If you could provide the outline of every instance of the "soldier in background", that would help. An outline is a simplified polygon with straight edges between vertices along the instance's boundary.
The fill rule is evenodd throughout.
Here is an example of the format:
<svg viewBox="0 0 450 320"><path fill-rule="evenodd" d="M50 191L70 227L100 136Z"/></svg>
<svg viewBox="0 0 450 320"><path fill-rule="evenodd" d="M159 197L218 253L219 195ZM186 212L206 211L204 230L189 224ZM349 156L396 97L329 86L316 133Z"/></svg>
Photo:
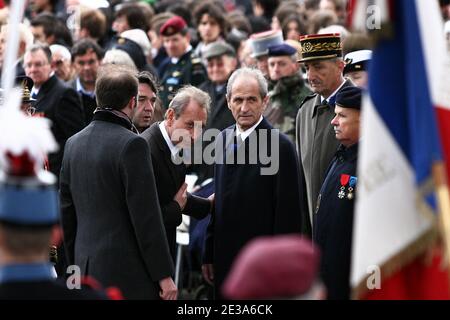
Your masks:
<svg viewBox="0 0 450 320"><path fill-rule="evenodd" d="M296 48L284 43L280 45L270 46L268 50L268 64L270 80L272 81L273 87L269 94L269 102L264 114L266 118L275 128L279 129L288 136L292 143L295 141L295 119L301 103L311 92L303 80L303 74L297 61L298 60Z"/></svg>
<svg viewBox="0 0 450 320"><path fill-rule="evenodd" d="M190 84L194 86L198 86L206 80L206 74L200 58L193 54L193 50L190 44L190 36L188 32L188 28L186 22L180 16L174 16L165 22L160 30L160 34L163 40L163 44L167 52L168 56L160 68L160 77L162 86L160 95L164 109L166 108L176 93L183 85Z"/></svg>

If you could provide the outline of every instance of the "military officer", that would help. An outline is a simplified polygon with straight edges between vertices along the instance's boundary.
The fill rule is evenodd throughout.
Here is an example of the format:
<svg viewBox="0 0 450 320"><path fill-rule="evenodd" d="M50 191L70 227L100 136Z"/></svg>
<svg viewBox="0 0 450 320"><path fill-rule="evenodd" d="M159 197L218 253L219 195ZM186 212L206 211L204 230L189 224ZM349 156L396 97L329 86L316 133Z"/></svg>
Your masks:
<svg viewBox="0 0 450 320"><path fill-rule="evenodd" d="M159 71L162 86L160 94L164 110L166 109L180 87L189 84L197 87L207 79L205 70L200 58L195 55L190 44L190 36L188 32L188 28L186 22L180 16L174 16L165 22L160 29L160 34L163 40L163 44L167 52L168 57L162 64Z"/></svg>
<svg viewBox="0 0 450 320"><path fill-rule="evenodd" d="M268 50L269 46L281 44L283 43L283 36L281 31L269 30L271 31L267 31L253 34L249 38L252 51L251 57L256 59L256 63L257 69L259 69L267 79L269 79L268 60Z"/></svg>
<svg viewBox="0 0 450 320"><path fill-rule="evenodd" d="M302 201L303 233L310 235L313 221L312 217L317 197L328 167L337 149L338 145L333 129L329 124L334 116L334 105L336 93L348 86L353 86L352 80L345 80L342 73L345 65L342 57L341 36L337 33L335 34L305 35L300 38L302 58L298 61L305 65L309 85L314 94L309 96L302 102L296 118L296 136L297 150L299 154L301 179L304 190L301 194Z"/></svg>
<svg viewBox="0 0 450 320"><path fill-rule="evenodd" d="M360 111L362 90L358 87L345 87L336 96L335 116L331 121L337 140L341 143L328 170L317 200L314 218L314 241L321 247L322 255L321 276L327 288L328 299L348 299L350 291L349 280L351 257L351 249L353 214L357 185L357 163L358 143L360 136Z"/></svg>
<svg viewBox="0 0 450 320"><path fill-rule="evenodd" d="M356 86L367 88L368 82L368 66L371 59L372 54L372 50L358 50L346 54L344 60L346 64L343 73L345 78L350 78Z"/></svg>
<svg viewBox="0 0 450 320"><path fill-rule="evenodd" d="M31 144L25 138L15 142L14 148L6 139L0 139L0 147L5 153L0 155L6 172L0 172L0 300L48 300L106 299L105 294L74 286L72 290L64 283L60 283L55 279L56 275L52 265L49 261L49 249L51 244L57 243L61 233L58 223L59 212L58 193L55 182L56 178L49 172L43 172L41 163L35 159L43 158L37 154L42 149L40 144L50 144L50 131L46 134L42 132L45 128L36 124L42 119L30 119L26 122L16 124L14 133L22 137L29 133ZM30 127L34 129L39 128L37 132L29 129ZM28 127L32 122L37 122L33 125ZM5 137L3 130L0 134ZM10 121L18 121L19 118ZM23 150L18 152L11 150Z"/></svg>

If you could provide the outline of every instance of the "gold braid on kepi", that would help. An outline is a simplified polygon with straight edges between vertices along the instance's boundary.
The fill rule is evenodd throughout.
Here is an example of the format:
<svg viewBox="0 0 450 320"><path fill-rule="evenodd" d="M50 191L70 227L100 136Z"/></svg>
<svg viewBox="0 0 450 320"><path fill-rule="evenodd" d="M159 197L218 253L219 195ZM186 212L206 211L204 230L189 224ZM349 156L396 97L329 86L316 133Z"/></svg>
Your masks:
<svg viewBox="0 0 450 320"><path fill-rule="evenodd" d="M314 60L332 59L335 58L342 57L342 48L340 34L338 33L334 33L332 34L322 34L308 35L300 36L301 52L301 59L297 62L304 62Z"/></svg>

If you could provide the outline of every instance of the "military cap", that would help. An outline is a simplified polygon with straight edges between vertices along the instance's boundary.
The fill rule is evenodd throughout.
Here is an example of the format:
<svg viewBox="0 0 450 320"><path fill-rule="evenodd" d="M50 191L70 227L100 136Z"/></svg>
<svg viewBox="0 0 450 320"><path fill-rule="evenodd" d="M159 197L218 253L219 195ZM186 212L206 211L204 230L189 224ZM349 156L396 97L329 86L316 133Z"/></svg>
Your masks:
<svg viewBox="0 0 450 320"><path fill-rule="evenodd" d="M25 103L31 102L35 101L35 99L31 97L31 91L34 85L33 81L30 77L26 76L17 76L16 79L16 84L20 86L22 89L22 102Z"/></svg>
<svg viewBox="0 0 450 320"><path fill-rule="evenodd" d="M202 51L202 57L206 59L208 59L224 55L236 56L236 53L233 47L225 42L221 41L215 41L205 46L203 50Z"/></svg>
<svg viewBox="0 0 450 320"><path fill-rule="evenodd" d="M369 61L371 60L372 52L371 50L360 50L352 52L351 52L346 55L345 55L344 59L345 65L343 72L344 75L350 72L357 71L363 71L367 70Z"/></svg>
<svg viewBox="0 0 450 320"><path fill-rule="evenodd" d="M177 33L186 31L187 29L187 25L185 21L182 17L178 16L174 16L166 21L161 27L160 30L160 35L165 36L171 36Z"/></svg>
<svg viewBox="0 0 450 320"><path fill-rule="evenodd" d="M252 57L257 58L268 54L268 48L273 45L282 44L283 40L282 31L275 31L271 30L263 32L250 35L250 41L252 49Z"/></svg>
<svg viewBox="0 0 450 320"><path fill-rule="evenodd" d="M274 45L268 47L268 57L285 56L291 56L295 54L297 52L295 48L285 43L282 44Z"/></svg>
<svg viewBox="0 0 450 320"><path fill-rule="evenodd" d="M362 98L362 89L358 87L352 86L347 86L349 87L342 88L336 95L336 105L343 108L350 108L360 110L361 106Z"/></svg>
<svg viewBox="0 0 450 320"><path fill-rule="evenodd" d="M342 57L342 50L340 34L338 33L334 33L332 34L322 34L308 35L300 36L300 42L302 47L301 52L302 58L297 62L304 62L314 60L332 59L333 58Z"/></svg>
<svg viewBox="0 0 450 320"><path fill-rule="evenodd" d="M266 236L257 238L248 243L242 250L233 264L231 270L224 283L222 289L223 294L226 298L239 300L244 299L286 298L304 294L310 290L317 277L320 257L318 249L306 238L296 235L280 235L278 236Z"/></svg>
<svg viewBox="0 0 450 320"><path fill-rule="evenodd" d="M132 59L138 70L142 70L143 68L146 64L146 58L142 49L140 45L134 41L130 39L122 37L118 37L116 41L116 43L113 47L113 48L125 51L130 57Z"/></svg>
<svg viewBox="0 0 450 320"><path fill-rule="evenodd" d="M7 166L7 172L0 172L0 221L3 222L27 226L46 226L54 224L58 222L59 212L59 199L57 189L55 184L56 180L52 174L41 170L41 174L36 173L37 169L37 165L27 151L16 154L10 152L5 155Z"/></svg>

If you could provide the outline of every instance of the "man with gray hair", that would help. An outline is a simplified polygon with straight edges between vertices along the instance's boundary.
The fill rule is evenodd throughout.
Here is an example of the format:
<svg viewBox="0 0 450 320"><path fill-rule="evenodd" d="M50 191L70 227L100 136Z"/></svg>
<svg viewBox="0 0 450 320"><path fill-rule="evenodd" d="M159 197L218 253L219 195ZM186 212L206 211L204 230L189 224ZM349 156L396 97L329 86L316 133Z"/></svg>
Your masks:
<svg viewBox="0 0 450 320"><path fill-rule="evenodd" d="M170 103L164 121L154 123L140 135L147 141L150 148L151 157L162 215L170 250L174 261L176 256L176 228L182 221L182 214L189 215L201 220L211 211L212 205L210 200L197 197L187 193L185 180L186 172L186 165L180 161L180 153L191 148L195 140L199 138L202 132L201 128L205 126L211 100L208 94L192 86L185 86L179 90Z"/></svg>
<svg viewBox="0 0 450 320"><path fill-rule="evenodd" d="M230 269L233 261L238 253L249 241L258 236L292 233L300 234L301 228L298 170L297 158L294 146L285 135L274 129L262 116L268 100L268 89L267 82L260 70L243 68L232 73L227 85L227 103L237 123L224 131L216 138L215 193L215 205L207 231L202 270L206 281L214 283L215 299L221 299L220 291L222 284Z"/></svg>

